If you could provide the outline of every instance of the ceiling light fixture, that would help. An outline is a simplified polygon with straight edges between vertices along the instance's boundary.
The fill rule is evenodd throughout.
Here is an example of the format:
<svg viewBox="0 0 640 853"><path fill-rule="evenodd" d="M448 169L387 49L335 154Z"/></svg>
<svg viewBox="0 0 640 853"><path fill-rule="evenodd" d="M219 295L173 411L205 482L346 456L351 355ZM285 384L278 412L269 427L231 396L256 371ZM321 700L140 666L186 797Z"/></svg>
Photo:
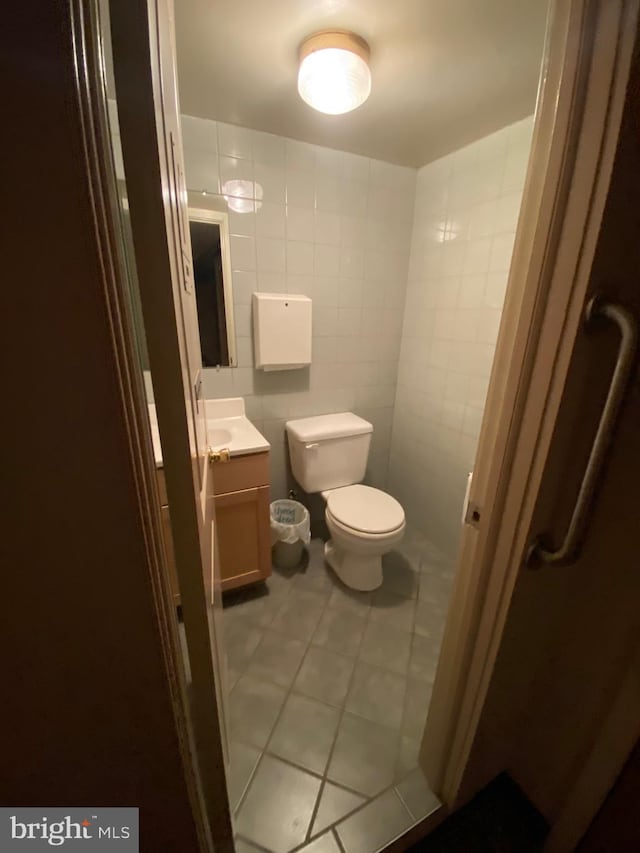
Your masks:
<svg viewBox="0 0 640 853"><path fill-rule="evenodd" d="M325 31L310 36L302 44L299 52L300 64L298 78L298 91L303 100L312 107L321 112L334 115L341 114L354 110L366 101L371 91L371 75L368 63L370 53L368 44L360 37L347 31Z"/></svg>

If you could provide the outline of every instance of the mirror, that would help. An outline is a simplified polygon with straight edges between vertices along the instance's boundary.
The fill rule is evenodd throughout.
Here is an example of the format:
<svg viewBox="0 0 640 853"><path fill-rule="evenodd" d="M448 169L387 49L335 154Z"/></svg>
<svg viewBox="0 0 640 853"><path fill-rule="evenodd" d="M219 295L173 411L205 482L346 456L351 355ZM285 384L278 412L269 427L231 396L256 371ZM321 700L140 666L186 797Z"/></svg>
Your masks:
<svg viewBox="0 0 640 853"><path fill-rule="evenodd" d="M210 210L189 208L189 222L201 349L203 367L233 366L237 365L236 354L229 238L228 217L226 213Z"/></svg>

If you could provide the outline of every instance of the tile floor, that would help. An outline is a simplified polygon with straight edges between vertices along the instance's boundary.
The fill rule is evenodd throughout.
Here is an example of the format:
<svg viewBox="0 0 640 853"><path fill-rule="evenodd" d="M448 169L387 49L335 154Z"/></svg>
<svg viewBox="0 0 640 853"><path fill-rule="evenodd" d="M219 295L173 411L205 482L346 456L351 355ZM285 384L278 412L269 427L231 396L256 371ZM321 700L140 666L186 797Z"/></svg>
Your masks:
<svg viewBox="0 0 640 853"><path fill-rule="evenodd" d="M433 810L438 803L417 767L417 755L433 683L452 578L452 567L422 535L409 531L398 549L384 558L384 584L373 593L357 593L343 586L324 562L322 539L311 540L306 565L292 573L275 568L268 583L225 595L224 621L230 693L228 712L231 730L230 791L239 853L262 850L278 853L299 849L309 853L373 853Z"/></svg>

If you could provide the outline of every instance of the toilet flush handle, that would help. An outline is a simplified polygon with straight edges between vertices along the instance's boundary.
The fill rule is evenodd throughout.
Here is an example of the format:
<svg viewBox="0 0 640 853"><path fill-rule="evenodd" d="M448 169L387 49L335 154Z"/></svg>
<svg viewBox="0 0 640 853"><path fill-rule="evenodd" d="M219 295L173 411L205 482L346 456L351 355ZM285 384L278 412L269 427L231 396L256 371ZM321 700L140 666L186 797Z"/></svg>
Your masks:
<svg viewBox="0 0 640 853"><path fill-rule="evenodd" d="M314 450L318 448L319 447L319 443L311 443L305 445L305 450Z"/></svg>

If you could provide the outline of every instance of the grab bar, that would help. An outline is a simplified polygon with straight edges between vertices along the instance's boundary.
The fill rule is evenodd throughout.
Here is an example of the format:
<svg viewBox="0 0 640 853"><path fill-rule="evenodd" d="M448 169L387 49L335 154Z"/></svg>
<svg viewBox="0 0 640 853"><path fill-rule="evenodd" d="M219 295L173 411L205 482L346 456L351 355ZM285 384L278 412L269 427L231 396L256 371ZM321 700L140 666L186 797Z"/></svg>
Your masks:
<svg viewBox="0 0 640 853"><path fill-rule="evenodd" d="M620 342L614 370L594 440L570 521L562 544L555 550L545 549L540 536L536 537L528 549L525 562L530 568L540 563L551 564L568 564L576 560L581 550L590 510L597 482L632 370L637 344L637 329L635 319L627 309L617 304L604 302L601 297L596 295L589 301L584 314L584 321L587 326L595 319L601 317L615 323L620 331Z"/></svg>

